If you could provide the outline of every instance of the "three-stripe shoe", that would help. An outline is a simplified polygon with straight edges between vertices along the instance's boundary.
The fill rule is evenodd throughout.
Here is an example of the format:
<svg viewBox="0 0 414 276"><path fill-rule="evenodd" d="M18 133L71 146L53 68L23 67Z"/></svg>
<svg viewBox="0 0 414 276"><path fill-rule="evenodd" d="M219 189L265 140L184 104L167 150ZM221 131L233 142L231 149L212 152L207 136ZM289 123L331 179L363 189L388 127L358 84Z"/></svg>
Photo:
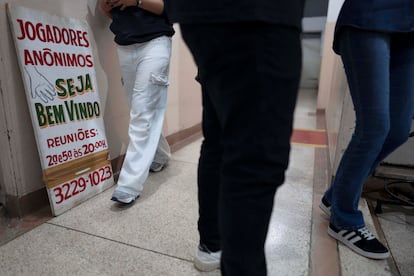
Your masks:
<svg viewBox="0 0 414 276"><path fill-rule="evenodd" d="M334 238L340 241L354 251L359 254L368 258L377 259L383 259L387 258L391 255L388 250L369 230L365 227L355 230L351 230L339 229L330 223L328 230L328 234Z"/></svg>
<svg viewBox="0 0 414 276"><path fill-rule="evenodd" d="M331 214L331 204L329 204L325 197L325 196L323 197L322 198L321 202L319 206L320 208L327 216L329 218Z"/></svg>

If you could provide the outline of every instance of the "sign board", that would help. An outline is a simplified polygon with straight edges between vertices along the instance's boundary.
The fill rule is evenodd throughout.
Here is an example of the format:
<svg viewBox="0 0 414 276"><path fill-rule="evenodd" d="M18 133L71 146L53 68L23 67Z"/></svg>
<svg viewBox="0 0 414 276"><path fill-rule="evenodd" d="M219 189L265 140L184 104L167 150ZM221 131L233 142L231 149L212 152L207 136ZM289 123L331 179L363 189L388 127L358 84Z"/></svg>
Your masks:
<svg viewBox="0 0 414 276"><path fill-rule="evenodd" d="M7 8L8 16L13 35L28 104L34 130L43 173L43 178L46 185L53 214L58 215L106 189L114 184L113 174L109 158L108 144L106 138L103 119L103 109L100 102L92 51L91 31L86 21L56 16L40 11L8 4Z"/></svg>

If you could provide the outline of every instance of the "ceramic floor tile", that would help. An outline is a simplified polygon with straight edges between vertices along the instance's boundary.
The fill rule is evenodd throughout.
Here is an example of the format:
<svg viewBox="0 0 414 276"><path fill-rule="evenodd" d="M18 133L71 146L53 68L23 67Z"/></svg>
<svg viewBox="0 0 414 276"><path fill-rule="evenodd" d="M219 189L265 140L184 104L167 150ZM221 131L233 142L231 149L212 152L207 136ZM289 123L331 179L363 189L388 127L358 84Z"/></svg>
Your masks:
<svg viewBox="0 0 414 276"><path fill-rule="evenodd" d="M281 201L277 196L275 207L269 227L268 237L266 243L266 253L269 275L307 275L310 246L311 214L311 205L303 212L297 212L282 208L276 203Z"/></svg>
<svg viewBox="0 0 414 276"><path fill-rule="evenodd" d="M21 276L30 275L198 275L191 262L160 254L95 236L46 223L3 246L0 252L0 267L1 275L17 275Z"/></svg>
<svg viewBox="0 0 414 276"><path fill-rule="evenodd" d="M266 244L266 255L269 275L307 275L309 258L310 240L310 228L309 219L299 216L285 216L275 213L279 218L271 224ZM295 220L295 222L291 224L291 220Z"/></svg>
<svg viewBox="0 0 414 276"><path fill-rule="evenodd" d="M312 128L316 128L316 107L317 91L310 89L303 89L299 91L298 98L298 103L295 110L294 117L294 128L304 128L308 129Z"/></svg>
<svg viewBox="0 0 414 276"><path fill-rule="evenodd" d="M388 208L384 207L384 213L378 215L380 223L388 244L401 276L408 276L413 275L414 267L413 249L414 243L414 215L412 207L395 207L391 206Z"/></svg>
<svg viewBox="0 0 414 276"><path fill-rule="evenodd" d="M291 143L295 144L311 146L324 147L326 147L327 143L326 138L326 133L324 130L302 129L294 129L291 139Z"/></svg>
<svg viewBox="0 0 414 276"><path fill-rule="evenodd" d="M197 216L196 175L196 165L172 160L169 165L163 172L150 174L142 195L130 208L119 208L120 205L109 200L113 188L106 192L88 201L51 221L52 223L116 241L188 260L192 260L194 252L198 243L198 235L196 226Z"/></svg>
<svg viewBox="0 0 414 276"><path fill-rule="evenodd" d="M316 120L316 112L309 112L311 113L302 114L298 113L300 114L295 113L294 121L293 125L294 129L315 129L316 127L315 118Z"/></svg>
<svg viewBox="0 0 414 276"><path fill-rule="evenodd" d="M287 182L278 190L275 200L274 207L274 212L277 212L278 210L282 210L286 213L293 215L295 214L308 216L309 221L311 219L312 199L312 188L308 187L297 185ZM310 180L309 182L310 186L312 183Z"/></svg>
<svg viewBox="0 0 414 276"><path fill-rule="evenodd" d="M312 147L306 147L298 145L292 145L291 148L289 164L288 171L288 173L291 168L295 168L302 169L304 172L309 171L313 171L314 155L314 148Z"/></svg>
<svg viewBox="0 0 414 276"><path fill-rule="evenodd" d="M268 235L266 243L266 255L269 275L307 275L309 261L312 201L313 170L307 170L305 165L300 169L302 163L308 164L313 162L313 148L292 147L291 163L287 172L285 183L277 190L272 218L270 222Z"/></svg>
<svg viewBox="0 0 414 276"><path fill-rule="evenodd" d="M201 137L194 142L177 151L172 154L172 159L175 160L192 163L198 164L198 161L200 153L200 149L202 141Z"/></svg>
<svg viewBox="0 0 414 276"><path fill-rule="evenodd" d="M3 214L0 214L0 246L27 232L49 220L52 218L52 213L51 215L50 207L47 206L35 212L28 214L21 218L11 218L7 217Z"/></svg>
<svg viewBox="0 0 414 276"><path fill-rule="evenodd" d="M136 203L129 207L123 208L109 200L113 191L114 187L92 198L62 215L51 220L2 246L0 252L0 275L167 275L193 275L220 276L219 270L202 274L193 269L192 258L198 242L197 223L197 191L196 174L201 142L201 138L173 153L169 166L163 172L150 174L143 193ZM292 145L289 168L286 173L286 180L277 192L266 245L266 253L269 276L288 275L316 275L308 270L312 267L311 258L312 214L320 216L322 212L313 210L315 203L313 187L315 152L315 148L301 145ZM412 243L408 242L413 240L412 217L404 216L405 222L396 226L396 220L402 220L402 215L383 214L379 219L391 250L396 259L402 276L410 276L414 268L412 256ZM319 241L339 254L339 275L393 275L387 261L375 261L359 256L343 245L336 246L336 242L326 234L328 219L318 217ZM314 90L302 90L299 95L298 104L295 113L295 128L310 129L316 128L316 95ZM375 229L365 201L361 200L361 205L367 225L375 234ZM324 248L318 248L322 253Z"/></svg>
<svg viewBox="0 0 414 276"><path fill-rule="evenodd" d="M290 157L288 170L286 172L286 178L289 178L290 182L301 182L302 179L306 179L313 180L313 172L314 168L313 167L315 156L315 149L312 147L308 147L293 145L290 152Z"/></svg>

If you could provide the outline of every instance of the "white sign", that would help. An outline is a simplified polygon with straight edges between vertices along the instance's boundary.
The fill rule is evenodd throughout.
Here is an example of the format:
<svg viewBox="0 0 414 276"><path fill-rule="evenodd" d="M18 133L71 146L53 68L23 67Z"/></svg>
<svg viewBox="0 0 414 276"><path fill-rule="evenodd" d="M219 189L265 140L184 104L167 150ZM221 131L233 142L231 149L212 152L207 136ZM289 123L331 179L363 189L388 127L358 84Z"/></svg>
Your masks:
<svg viewBox="0 0 414 276"><path fill-rule="evenodd" d="M108 144L106 138L102 114L103 110L100 103L92 52L90 29L86 21L55 16L39 11L22 7L12 6L8 4L7 8L9 20L13 35L33 126L35 133L44 179L48 192L53 214L58 215L113 185L113 175L109 157Z"/></svg>

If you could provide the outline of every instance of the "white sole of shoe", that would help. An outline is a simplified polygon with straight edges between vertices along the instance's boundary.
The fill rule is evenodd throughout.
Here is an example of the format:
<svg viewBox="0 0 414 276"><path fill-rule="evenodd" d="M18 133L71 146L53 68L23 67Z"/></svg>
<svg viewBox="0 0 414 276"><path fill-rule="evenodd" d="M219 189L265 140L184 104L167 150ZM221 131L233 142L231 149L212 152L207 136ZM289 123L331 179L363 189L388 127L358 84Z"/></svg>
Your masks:
<svg viewBox="0 0 414 276"><path fill-rule="evenodd" d="M329 218L331 214L330 208L325 206L324 204L320 203L319 207L325 214L325 215Z"/></svg>
<svg viewBox="0 0 414 276"><path fill-rule="evenodd" d="M389 251L384 253L373 253L364 251L359 248L353 244L348 242L349 241L339 235L334 231L329 228L328 229L328 234L332 237L339 241L346 246L358 254L365 257L378 260L388 258L390 255Z"/></svg>
<svg viewBox="0 0 414 276"><path fill-rule="evenodd" d="M111 200L119 203L127 205L131 205L139 196L139 195L135 197L121 198L121 199L115 196L112 196Z"/></svg>
<svg viewBox="0 0 414 276"><path fill-rule="evenodd" d="M209 272L220 268L220 264L217 264L217 262L211 263L201 262L199 259L195 258L194 259L194 264L195 268L199 270L200 271L205 272Z"/></svg>

